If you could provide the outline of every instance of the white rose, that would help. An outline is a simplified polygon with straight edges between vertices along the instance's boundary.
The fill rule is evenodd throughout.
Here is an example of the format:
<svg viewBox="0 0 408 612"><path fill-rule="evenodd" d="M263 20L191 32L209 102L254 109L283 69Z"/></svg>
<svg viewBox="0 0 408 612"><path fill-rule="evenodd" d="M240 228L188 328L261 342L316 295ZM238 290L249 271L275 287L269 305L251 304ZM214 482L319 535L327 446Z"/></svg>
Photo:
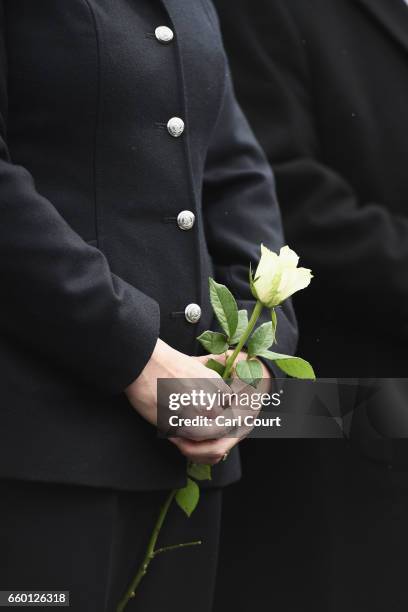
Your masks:
<svg viewBox="0 0 408 612"><path fill-rule="evenodd" d="M307 287L310 283L312 278L311 270L297 267L299 259L296 253L287 246L281 247L279 255L271 251L263 245L261 245L261 258L254 277L255 281L253 286L254 296L266 307L273 308L279 305L296 292Z"/></svg>

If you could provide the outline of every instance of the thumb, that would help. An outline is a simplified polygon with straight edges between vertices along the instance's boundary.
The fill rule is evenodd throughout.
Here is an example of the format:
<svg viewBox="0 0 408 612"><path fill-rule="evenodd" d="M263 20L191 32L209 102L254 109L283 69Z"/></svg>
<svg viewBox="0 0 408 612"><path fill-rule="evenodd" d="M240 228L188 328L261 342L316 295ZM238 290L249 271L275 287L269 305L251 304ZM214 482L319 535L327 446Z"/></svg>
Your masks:
<svg viewBox="0 0 408 612"><path fill-rule="evenodd" d="M220 355L208 354L206 355L193 357L197 360L205 365L209 359L212 359L220 363L224 364L225 362L225 356L224 354Z"/></svg>
<svg viewBox="0 0 408 612"><path fill-rule="evenodd" d="M219 356L215 356L211 354L207 354L207 355L198 356L194 356L194 359L200 362L201 363L206 364L209 359L215 359Z"/></svg>

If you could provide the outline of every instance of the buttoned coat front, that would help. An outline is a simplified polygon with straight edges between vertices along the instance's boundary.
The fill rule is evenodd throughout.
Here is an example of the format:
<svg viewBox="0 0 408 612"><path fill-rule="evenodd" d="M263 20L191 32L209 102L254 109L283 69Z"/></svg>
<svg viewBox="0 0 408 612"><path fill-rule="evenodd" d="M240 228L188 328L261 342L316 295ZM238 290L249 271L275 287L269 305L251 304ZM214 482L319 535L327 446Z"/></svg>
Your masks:
<svg viewBox="0 0 408 612"><path fill-rule="evenodd" d="M4 0L0 3L1 37L0 275L2 279L0 361L0 476L135 489L156 489L182 485L186 466L180 454L135 413L122 391L137 377L149 359L158 336L181 352L197 354L199 332L213 325L207 285L210 274L227 284L245 308L254 305L246 284L248 265L257 261L261 241L276 250L283 242L272 174L234 98L215 12L209 0L66 0L56 1ZM290 306L280 311L280 342L283 353L294 350L296 330ZM236 454L216 472L215 484L228 483L240 475ZM185 309L190 303L201 307L201 319L193 324L185 319ZM190 229L181 229L177 221L180 211L188 211L186 218ZM158 27L166 25L173 37L164 35Z"/></svg>

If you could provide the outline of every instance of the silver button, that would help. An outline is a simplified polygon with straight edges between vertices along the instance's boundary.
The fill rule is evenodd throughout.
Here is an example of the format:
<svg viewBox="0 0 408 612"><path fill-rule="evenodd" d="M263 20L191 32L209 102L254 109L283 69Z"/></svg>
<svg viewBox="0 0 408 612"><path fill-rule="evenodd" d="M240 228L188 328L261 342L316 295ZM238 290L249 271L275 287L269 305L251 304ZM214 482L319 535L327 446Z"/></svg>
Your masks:
<svg viewBox="0 0 408 612"><path fill-rule="evenodd" d="M177 117L173 117L168 121L167 125L167 129L170 135L176 138L180 136L181 136L184 131L184 122L181 118Z"/></svg>
<svg viewBox="0 0 408 612"><path fill-rule="evenodd" d="M201 316L201 309L199 305L193 303L188 305L185 309L185 317L188 322L194 324L198 322L200 320Z"/></svg>
<svg viewBox="0 0 408 612"><path fill-rule="evenodd" d="M188 210L183 210L178 214L177 219L177 223L180 229L187 231L191 229L194 225L195 221L195 216L193 212Z"/></svg>
<svg viewBox="0 0 408 612"><path fill-rule="evenodd" d="M171 42L172 41L174 37L174 33L173 32L169 27L165 26L158 26L155 30L155 36L158 41L163 44L167 44Z"/></svg>

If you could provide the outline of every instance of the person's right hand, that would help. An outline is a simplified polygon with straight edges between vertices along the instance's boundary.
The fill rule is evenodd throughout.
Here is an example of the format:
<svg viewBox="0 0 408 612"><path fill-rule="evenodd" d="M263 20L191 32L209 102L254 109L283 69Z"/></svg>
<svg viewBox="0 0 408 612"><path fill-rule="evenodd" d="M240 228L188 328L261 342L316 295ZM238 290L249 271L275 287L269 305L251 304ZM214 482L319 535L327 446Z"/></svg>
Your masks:
<svg viewBox="0 0 408 612"><path fill-rule="evenodd" d="M158 339L151 358L139 376L125 391L130 402L136 411L151 424L157 426L157 379L169 378L180 379L183 391L187 393L198 386L193 382L199 379L208 379L206 390L213 393L219 391L229 394L232 390L228 386L216 372L208 368L201 362L195 358L184 354L174 349L164 342ZM211 411L207 411L205 406L200 406L197 411L212 417L222 411L222 406L217 406ZM214 432L219 436L224 435L220 428L213 429L209 428L200 439L206 439L214 437ZM191 429L191 439L196 438L199 434L198 429ZM185 429L184 436L190 437Z"/></svg>

